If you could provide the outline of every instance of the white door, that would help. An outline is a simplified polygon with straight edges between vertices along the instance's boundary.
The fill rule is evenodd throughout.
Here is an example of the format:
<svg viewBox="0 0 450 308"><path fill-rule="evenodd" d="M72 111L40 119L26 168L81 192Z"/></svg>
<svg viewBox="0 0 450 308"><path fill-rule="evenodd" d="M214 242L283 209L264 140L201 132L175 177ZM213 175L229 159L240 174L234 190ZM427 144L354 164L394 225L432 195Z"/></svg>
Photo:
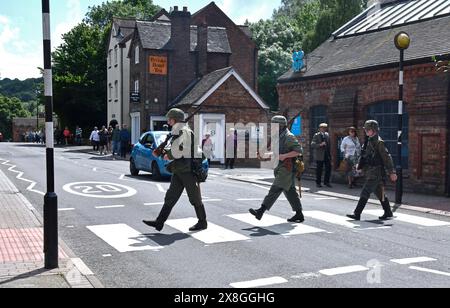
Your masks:
<svg viewBox="0 0 450 308"><path fill-rule="evenodd" d="M225 115L213 115L203 114L202 117L202 141L207 133L211 134L211 138L213 146L212 148L214 156L211 160L215 162L219 162L224 163L225 155Z"/></svg>

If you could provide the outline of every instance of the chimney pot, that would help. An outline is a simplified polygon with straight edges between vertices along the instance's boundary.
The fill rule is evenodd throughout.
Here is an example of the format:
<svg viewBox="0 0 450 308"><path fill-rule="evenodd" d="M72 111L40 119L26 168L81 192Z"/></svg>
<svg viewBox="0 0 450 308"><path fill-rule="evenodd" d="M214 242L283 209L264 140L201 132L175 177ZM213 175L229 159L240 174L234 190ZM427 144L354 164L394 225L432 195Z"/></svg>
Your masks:
<svg viewBox="0 0 450 308"><path fill-rule="evenodd" d="M183 8L183 12L187 12L188 10L188 9L185 5Z"/></svg>
<svg viewBox="0 0 450 308"><path fill-rule="evenodd" d="M178 6L174 6L174 11L178 12L176 11L178 11Z"/></svg>

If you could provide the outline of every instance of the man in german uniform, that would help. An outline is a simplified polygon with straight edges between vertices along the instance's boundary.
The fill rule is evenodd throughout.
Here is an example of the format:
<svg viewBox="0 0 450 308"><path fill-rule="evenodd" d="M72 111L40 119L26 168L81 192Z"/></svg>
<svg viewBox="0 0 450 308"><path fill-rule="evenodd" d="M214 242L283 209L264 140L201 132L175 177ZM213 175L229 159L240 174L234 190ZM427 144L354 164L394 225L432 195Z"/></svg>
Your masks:
<svg viewBox="0 0 450 308"><path fill-rule="evenodd" d="M361 219L361 215L372 193L375 193L377 197L380 201L384 211L384 215L378 218L381 220L387 220L393 218L393 215L389 201L385 194L384 185L385 187L386 171L387 171L392 182L397 182L397 177L394 164L391 156L385 146L384 142L379 136L379 123L373 120L371 120L366 122L364 127L368 139L367 140L363 148L362 156L357 167L359 170L363 169L366 179L366 181L364 186L356 209L352 215L348 215L346 216L352 219L358 221Z"/></svg>
<svg viewBox="0 0 450 308"><path fill-rule="evenodd" d="M294 212L296 212L295 216L289 219L288 222L296 223L300 223L304 222L304 216L302 212L302 206L299 195L296 190L295 181L296 172L295 167L295 159L304 152L296 137L291 133L287 127L287 119L282 116L277 116L272 119L272 123L280 124L279 145L280 152L279 159L280 161L278 166L275 170L275 180L271 188L260 209L249 209L250 212L256 219L261 220L265 212L270 210L282 193L284 193Z"/></svg>
<svg viewBox="0 0 450 308"><path fill-rule="evenodd" d="M156 221L144 221L145 224L159 231L163 229L165 223L169 217L172 210L182 195L184 189L186 189L190 203L194 206L197 217L199 221L196 225L189 229L191 231L199 231L206 230L208 225L205 209L201 196L200 185L192 171L192 159L195 157L190 157L194 152L193 133L184 122L185 118L184 112L179 109L172 109L167 113L168 123L173 129L171 133L173 137L171 142L172 148L167 150L164 160L168 161L172 160L168 168L173 175L170 186L166 194L164 205ZM184 151L185 147L189 147L191 151Z"/></svg>

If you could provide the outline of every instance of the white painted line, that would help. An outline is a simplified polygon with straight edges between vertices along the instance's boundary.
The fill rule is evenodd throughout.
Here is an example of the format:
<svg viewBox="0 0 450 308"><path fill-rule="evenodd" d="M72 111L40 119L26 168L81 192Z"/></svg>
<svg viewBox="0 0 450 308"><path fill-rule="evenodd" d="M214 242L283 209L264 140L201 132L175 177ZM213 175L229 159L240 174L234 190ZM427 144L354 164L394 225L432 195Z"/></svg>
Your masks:
<svg viewBox="0 0 450 308"><path fill-rule="evenodd" d="M163 193L166 193L167 192L163 187L161 184L158 184L156 185L159 191Z"/></svg>
<svg viewBox="0 0 450 308"><path fill-rule="evenodd" d="M425 257L418 257L416 258L397 259L390 260L392 261L390 262L396 263L402 265L408 265L412 264L428 262L432 262L437 261L436 259Z"/></svg>
<svg viewBox="0 0 450 308"><path fill-rule="evenodd" d="M251 281L241 282L231 283L230 286L234 288L240 289L247 288L254 288L273 285L288 283L288 280L285 279L281 277L272 277L270 278L260 279Z"/></svg>
<svg viewBox="0 0 450 308"><path fill-rule="evenodd" d="M242 241L251 240L247 237L242 235L226 229L217 225L208 222L208 229L203 231L192 233L188 230L199 221L195 218L186 218L188 219L171 220L167 221L167 225L186 234L190 234L194 238L206 244L213 244L229 242Z"/></svg>
<svg viewBox="0 0 450 308"><path fill-rule="evenodd" d="M114 225L108 225L88 226L87 228L96 235L100 238L121 253L128 252L138 251L155 250L160 250L164 248L159 246L154 246L148 245L149 239L134 229L125 224L118 224Z"/></svg>
<svg viewBox="0 0 450 308"><path fill-rule="evenodd" d="M238 214L234 215L227 215L229 217L253 226L266 229L273 232L280 234L284 236L289 236L327 232L323 230L302 224L294 224L288 223L286 219L270 215L264 215L261 221L258 221L253 215L249 214Z"/></svg>
<svg viewBox="0 0 450 308"><path fill-rule="evenodd" d="M422 217L404 214L396 213L394 214L396 222L397 221L399 221L413 224L418 225L425 227L450 226L450 222L441 221ZM383 211L381 210L370 210L365 212L367 213L367 214L375 216L379 216L383 215Z"/></svg>
<svg viewBox="0 0 450 308"><path fill-rule="evenodd" d="M66 226L66 228L72 229L76 227L72 225L68 225L70 226Z"/></svg>
<svg viewBox="0 0 450 308"><path fill-rule="evenodd" d="M94 274L81 259L77 258L71 258L72 263L73 263L78 270L79 270L82 275L87 276L94 275Z"/></svg>
<svg viewBox="0 0 450 308"><path fill-rule="evenodd" d="M433 274L445 276L450 277L450 273L446 272L443 272L435 270L424 268L412 266L411 265L410 269L422 272L432 273Z"/></svg>
<svg viewBox="0 0 450 308"><path fill-rule="evenodd" d="M333 224L353 229L360 228L360 226L355 224L351 223L349 218L325 212L319 211L308 211L304 212L304 214L306 218L307 217L327 222Z"/></svg>
<svg viewBox="0 0 450 308"><path fill-rule="evenodd" d="M270 187L267 187L256 184L253 184L251 185L262 189L267 190L269 191L270 189Z"/></svg>
<svg viewBox="0 0 450 308"><path fill-rule="evenodd" d="M110 254L105 254L103 255L102 256L102 257L107 258L112 257L112 255Z"/></svg>
<svg viewBox="0 0 450 308"><path fill-rule="evenodd" d="M363 266L357 265L355 266L340 267L338 268L328 269L319 271L319 273L328 276L333 276L346 274L360 272L367 271L370 269L368 268Z"/></svg>
<svg viewBox="0 0 450 308"><path fill-rule="evenodd" d="M124 205L113 205L111 206L98 206L94 208L97 209L110 209L119 208L123 208L126 206Z"/></svg>
<svg viewBox="0 0 450 308"><path fill-rule="evenodd" d="M74 208L61 208L57 210L60 212L73 211L76 209Z"/></svg>
<svg viewBox="0 0 450 308"><path fill-rule="evenodd" d="M92 170L95 172L97 172L97 168L95 166Z"/></svg>
<svg viewBox="0 0 450 308"><path fill-rule="evenodd" d="M156 202L154 203L145 203L144 206L153 206L160 205L164 205L164 202Z"/></svg>
<svg viewBox="0 0 450 308"><path fill-rule="evenodd" d="M264 201L264 199L262 198L247 198L249 199L244 198L242 199L238 199L235 201Z"/></svg>
<svg viewBox="0 0 450 308"><path fill-rule="evenodd" d="M315 200L338 200L338 198L332 197L325 197L321 198L315 198Z"/></svg>
<svg viewBox="0 0 450 308"><path fill-rule="evenodd" d="M220 199L205 199L207 200L204 199L201 201L206 202L221 202L224 200Z"/></svg>

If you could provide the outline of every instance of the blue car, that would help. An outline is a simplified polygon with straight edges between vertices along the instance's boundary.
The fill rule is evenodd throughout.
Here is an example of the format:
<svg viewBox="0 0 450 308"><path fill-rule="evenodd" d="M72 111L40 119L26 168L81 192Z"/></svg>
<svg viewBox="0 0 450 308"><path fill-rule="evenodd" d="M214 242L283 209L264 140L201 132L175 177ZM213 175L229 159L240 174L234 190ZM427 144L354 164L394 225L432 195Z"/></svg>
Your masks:
<svg viewBox="0 0 450 308"><path fill-rule="evenodd" d="M168 178L173 175L167 170L167 166L171 161L164 161L162 157L155 158L153 155L153 151L157 149L166 139L170 132L163 131L165 132L148 132L142 135L138 143L134 146L130 160L130 171L131 175L136 176L138 175L140 171L151 172L154 180L160 180L163 178ZM208 161L205 159L202 164L204 170L208 170L209 166Z"/></svg>
<svg viewBox="0 0 450 308"><path fill-rule="evenodd" d="M154 180L159 180L165 177L170 177L173 175L167 171L167 165L171 162L165 161L161 157L155 158L152 153L159 145L165 141L169 133L170 132L148 132L143 134L138 143L134 147L131 155L130 162L130 171L131 175L136 176L138 175L140 171L151 172Z"/></svg>

